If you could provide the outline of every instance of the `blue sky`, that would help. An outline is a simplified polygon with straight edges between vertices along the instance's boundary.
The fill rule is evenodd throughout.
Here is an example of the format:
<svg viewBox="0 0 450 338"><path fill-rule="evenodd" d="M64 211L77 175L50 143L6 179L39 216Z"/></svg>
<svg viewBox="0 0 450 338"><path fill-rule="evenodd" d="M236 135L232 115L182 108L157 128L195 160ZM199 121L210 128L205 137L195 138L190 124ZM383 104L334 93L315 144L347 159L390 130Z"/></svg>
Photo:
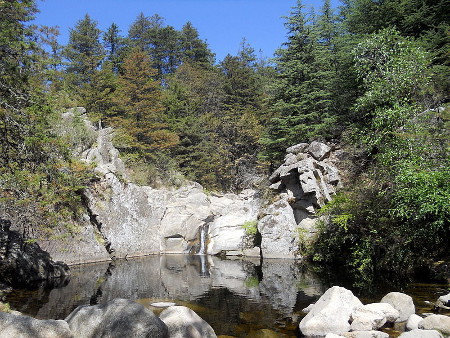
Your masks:
<svg viewBox="0 0 450 338"><path fill-rule="evenodd" d="M37 0L40 13L36 14L35 24L60 27L61 35L59 41L62 45L68 42L69 28L73 28L80 19L87 13L97 22L100 29L105 30L113 22L117 24L121 30L122 35L126 36L129 28L141 11L147 16L158 14L164 18L167 25L180 29L187 21L191 21L198 30L202 39L207 41L210 48L216 54L216 58L219 62L228 54L236 55L243 37L257 52L261 50L264 57L272 57L274 52L286 39L285 20L281 17L289 15L292 7L296 5L296 0L74 0ZM322 0L303 0L305 7L320 8ZM336 4L337 0L331 3Z"/></svg>

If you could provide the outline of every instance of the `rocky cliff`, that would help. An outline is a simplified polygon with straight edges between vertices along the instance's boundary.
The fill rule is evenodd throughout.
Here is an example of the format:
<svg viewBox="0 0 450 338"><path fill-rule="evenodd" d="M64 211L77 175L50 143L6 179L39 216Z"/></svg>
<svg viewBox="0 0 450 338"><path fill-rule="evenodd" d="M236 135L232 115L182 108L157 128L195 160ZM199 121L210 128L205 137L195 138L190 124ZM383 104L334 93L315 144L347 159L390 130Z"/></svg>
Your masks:
<svg viewBox="0 0 450 338"><path fill-rule="evenodd" d="M77 149L77 155L85 162L94 165L98 178L85 193L86 216L78 237L69 240L66 246L51 241L40 244L57 260L73 263L164 253L215 254L258 256L292 258L298 257L298 246L303 239L314 232L315 212L328 201L340 185L339 173L335 165L336 158L331 148L323 143L300 144L288 149L284 164L277 169L270 178L272 188L277 194L274 202L265 207L256 190L245 190L238 194L207 194L198 183L191 182L178 189L157 189L147 186L139 186L130 182L124 165L112 143L113 130L109 128L94 127L87 119L83 108L76 108L62 115L67 120L76 118L82 120L88 133L95 136L95 142L87 149ZM254 234L245 229L244 224L257 224L261 245L255 248Z"/></svg>

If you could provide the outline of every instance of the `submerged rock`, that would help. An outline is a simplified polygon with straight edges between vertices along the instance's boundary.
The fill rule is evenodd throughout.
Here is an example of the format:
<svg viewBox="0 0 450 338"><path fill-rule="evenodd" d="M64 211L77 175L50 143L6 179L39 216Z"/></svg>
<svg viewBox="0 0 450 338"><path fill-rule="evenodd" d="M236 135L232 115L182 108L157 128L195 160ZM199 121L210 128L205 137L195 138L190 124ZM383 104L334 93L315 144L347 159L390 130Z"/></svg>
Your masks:
<svg viewBox="0 0 450 338"><path fill-rule="evenodd" d="M399 337L400 338L443 338L442 334L435 330L428 330L416 329L411 331L402 333Z"/></svg>

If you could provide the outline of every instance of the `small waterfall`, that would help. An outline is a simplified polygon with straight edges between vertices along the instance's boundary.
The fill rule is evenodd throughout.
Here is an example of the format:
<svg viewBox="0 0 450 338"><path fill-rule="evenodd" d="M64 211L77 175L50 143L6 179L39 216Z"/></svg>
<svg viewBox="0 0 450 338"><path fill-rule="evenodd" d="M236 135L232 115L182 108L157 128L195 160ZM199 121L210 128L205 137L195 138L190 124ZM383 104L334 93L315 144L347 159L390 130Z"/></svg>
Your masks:
<svg viewBox="0 0 450 338"><path fill-rule="evenodd" d="M209 224L204 224L200 229L200 247L198 253L199 255L203 255L207 254L207 247L206 249L207 243L207 237L209 226Z"/></svg>

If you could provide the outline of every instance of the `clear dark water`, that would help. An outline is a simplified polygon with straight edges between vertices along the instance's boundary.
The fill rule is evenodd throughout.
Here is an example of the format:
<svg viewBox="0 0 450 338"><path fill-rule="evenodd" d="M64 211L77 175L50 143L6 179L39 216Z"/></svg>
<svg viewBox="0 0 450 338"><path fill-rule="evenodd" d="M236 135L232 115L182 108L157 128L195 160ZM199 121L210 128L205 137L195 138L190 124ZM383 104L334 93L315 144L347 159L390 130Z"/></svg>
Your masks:
<svg viewBox="0 0 450 338"><path fill-rule="evenodd" d="M350 289L365 303L379 301L384 294L393 291L401 291L413 296L418 313L431 312L433 307L426 301L436 301L439 296L449 292L449 284L411 283L400 286L381 283L370 289L353 289L348 280L319 277L310 269L292 260L223 260L217 257L201 256L169 255L165 256L153 256L117 261L113 265L106 262L102 263L80 265L71 267L71 277L66 286L50 290L43 288L35 290L14 290L5 297L13 309L40 319L63 319L79 305L104 303L115 298L132 299L157 312L150 304L159 301L171 301L191 308L210 324L218 335L225 335L239 337L262 337L270 333L280 337L294 337L299 336L297 329L299 323L304 314L300 311L313 302L332 285L344 286ZM397 336L396 330L390 328L391 337Z"/></svg>

